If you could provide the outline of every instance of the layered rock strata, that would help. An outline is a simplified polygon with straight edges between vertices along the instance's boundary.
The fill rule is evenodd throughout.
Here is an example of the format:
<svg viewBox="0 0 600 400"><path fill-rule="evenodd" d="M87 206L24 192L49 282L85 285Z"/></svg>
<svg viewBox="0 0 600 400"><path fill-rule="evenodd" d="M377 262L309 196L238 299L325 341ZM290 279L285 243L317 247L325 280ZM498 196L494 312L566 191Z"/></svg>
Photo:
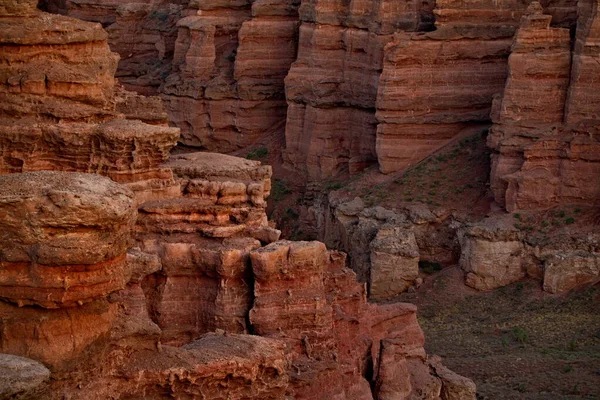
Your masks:
<svg viewBox="0 0 600 400"><path fill-rule="evenodd" d="M509 62L510 74L502 96L498 96L494 113L494 125L487 144L495 151L492 157L491 186L496 200L510 211L519 210L546 209L563 203L596 203L600 197L600 165L598 157L600 145L596 134L600 125L597 114L597 95L594 84L586 78L598 74L598 63L590 61L599 57L593 44L597 37L597 2L581 1L575 46L572 53L568 29L549 27L551 16L543 14L539 4L533 3L529 15L524 18L514 42Z"/></svg>
<svg viewBox="0 0 600 400"><path fill-rule="evenodd" d="M178 196L144 203L140 208L137 226L139 243L143 250L158 255L162 261L162 270L146 284L145 289L150 301L153 318L163 330L163 341L167 343L183 343L219 328L231 332L244 333L248 332L247 315L252 302L252 288L249 252L279 238L280 232L268 226L266 214L266 198L270 192L271 168L254 161L214 153L191 153L172 157L164 166L173 171L181 188Z"/></svg>
<svg viewBox="0 0 600 400"><path fill-rule="evenodd" d="M112 50L120 55L119 68L116 76L127 89L148 95L158 94L158 89L165 77L170 73L177 32L176 22L184 15L189 0L163 0L144 3L131 0L127 1L117 0L41 0L40 5L44 10L69 16L91 22L101 23L109 34L108 40Z"/></svg>
<svg viewBox="0 0 600 400"><path fill-rule="evenodd" d="M295 242L281 241L251 252L252 265L255 281L254 289L255 299L249 319L258 335L282 339L291 353L292 372L287 394L300 399L334 398L341 399L384 399L417 397L437 399L441 396L442 382L431 370L423 348L424 337L416 319L416 308L412 305L400 303L379 306L367 303L365 288L356 282L355 274L345 267L345 254L337 252L328 252L324 244L317 242ZM374 395L370 391L369 380L374 384ZM473 394L465 398L475 398Z"/></svg>
<svg viewBox="0 0 600 400"><path fill-rule="evenodd" d="M115 90L113 75L115 64L99 26L34 11L33 2L4 2L0 21L8 34L1 39L7 55L3 113L2 150L6 151L0 181L0 215L4 241L0 248L0 351L32 357L52 367L53 379L40 389L39 398L129 398L196 397L242 399L320 398L381 399L414 396L433 399L470 389L467 381L452 378L427 359L414 305L403 304L376 306L366 303L365 289L344 266L346 257L317 242L276 242L280 232L268 225L265 200L270 192L271 169L256 162L210 153L182 154L164 162L177 130L163 127L157 102ZM257 13L292 13L296 4L270 8L271 3L255 2ZM28 80L36 71L44 74L44 91L29 92ZM22 151L22 132L39 134L29 152ZM222 17L221 5L198 4L206 13ZM247 86L249 97L268 91L268 81L261 90L255 81ZM29 52L42 61L32 70L23 55ZM91 51L88 58L77 58L72 46ZM240 82L264 78L248 73ZM405 251L389 250L393 256L411 256ZM121 113L153 123L126 120ZM97 172L107 177L65 171ZM60 171L24 172L52 168ZM259 333L262 337L234 333ZM26 108L31 103L43 108Z"/></svg>
<svg viewBox="0 0 600 400"><path fill-rule="evenodd" d="M114 74L118 57L108 49L107 36L98 24L86 23L66 17L38 12L25 2L19 4L26 12L0 15L0 24L4 33L0 41L2 64L0 73L3 77L0 94L0 174L45 170L58 170L97 173L108 176L114 180L128 185L139 194L140 201L173 189L174 181L171 172L159 167L178 138L178 129L157 125L150 125L134 120L126 120L117 108L138 119L146 107L156 109L156 102L141 102L133 96L124 96L122 91L116 96ZM160 118L153 122L164 123Z"/></svg>
<svg viewBox="0 0 600 400"><path fill-rule="evenodd" d="M132 277L133 271L127 255L136 214L132 192L106 178L97 175L49 171L0 176L0 212L3 216L0 222L3 239L0 248L0 310L3 328L0 343L0 351L28 356L54 366L59 365L77 356L79 352L93 341L110 330L116 310L105 298L111 293L123 289Z"/></svg>
<svg viewBox="0 0 600 400"><path fill-rule="evenodd" d="M176 22L179 30L175 47L172 72L161 89L171 121L182 130L182 143L214 151L228 152L251 144L264 135L281 131L287 108L284 100L283 79L296 55L297 17L297 1L284 0L275 3L260 1L255 2L243 1L232 4L225 2L199 2L190 4L197 8L197 12Z"/></svg>
<svg viewBox="0 0 600 400"><path fill-rule="evenodd" d="M435 11L437 31L428 33L396 34L393 41L385 47L382 73L377 94L377 139L376 150L380 171L386 174L399 171L417 163L442 146L471 124L488 122L494 94L504 89L508 73L507 62L514 34L522 15L526 14L529 1L509 1L501 2L482 0L470 2L466 7L462 2L450 1L436 1ZM576 1L544 1L544 8L555 15L553 24L568 27L574 26ZM554 35L558 47L568 42ZM548 17L548 25L553 17Z"/></svg>
<svg viewBox="0 0 600 400"><path fill-rule="evenodd" d="M286 129L286 161L310 180L319 180L333 176L340 172L356 173L376 161L375 142L376 121L374 113L379 78L382 68L384 46L392 39L392 34L400 30L412 31L429 28L432 4L415 2L370 1L359 3L324 2L304 1L300 9L301 22L298 55L286 79L286 95L289 105Z"/></svg>

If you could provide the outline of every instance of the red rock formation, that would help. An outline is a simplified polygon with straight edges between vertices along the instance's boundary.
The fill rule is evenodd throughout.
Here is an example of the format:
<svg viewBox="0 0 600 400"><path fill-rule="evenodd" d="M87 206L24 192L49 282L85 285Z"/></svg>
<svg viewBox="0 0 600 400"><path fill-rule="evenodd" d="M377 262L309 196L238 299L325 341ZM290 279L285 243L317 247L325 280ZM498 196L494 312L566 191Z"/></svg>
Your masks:
<svg viewBox="0 0 600 400"><path fill-rule="evenodd" d="M140 117L155 123L164 123L160 119L148 117L149 110L157 108L156 100L142 101L119 90L116 98L114 74L118 57L108 49L107 36L98 24L87 23L66 17L32 11L27 15L4 14L0 18L3 35L0 41L1 74L4 78L0 85L0 174L51 169L57 170L99 173L110 177L116 181L127 184L137 193L140 201L177 189L171 171L159 168L179 136L177 129L123 119L117 108L135 119Z"/></svg>
<svg viewBox="0 0 600 400"><path fill-rule="evenodd" d="M47 11L66 15L87 21L101 23L107 30L109 34L108 40L112 50L118 53L121 57L117 74L120 81L127 89L150 95L158 94L158 89L165 77L170 71L177 31L176 23L181 17L189 0L167 0L153 1L148 4L134 1L112 0L41 0L40 7Z"/></svg>
<svg viewBox="0 0 600 400"><path fill-rule="evenodd" d="M357 283L355 274L345 267L345 254L336 252L328 252L323 244L318 242L293 242L281 241L251 252L252 265L255 281L254 289L255 301L249 317L256 333L262 336L278 338L285 341L291 354L292 371L288 394L299 399L317 399L333 397L339 399L372 399L368 379L374 379L376 399L406 398L412 396L423 398L439 398L442 385L441 380L431 373L423 347L424 337L416 319L416 307L401 303L379 306L367 304L365 286Z"/></svg>
<svg viewBox="0 0 600 400"><path fill-rule="evenodd" d="M443 28L430 33L396 35L393 42L386 46L383 71L380 80L377 104L377 144L376 148L380 171L384 173L396 172L415 164L442 146L473 122L488 120L493 95L503 87L506 77L506 61L513 31L510 27L502 26L497 28L477 27L466 29Z"/></svg>
<svg viewBox="0 0 600 400"><path fill-rule="evenodd" d="M523 19L522 25L516 37L509 62L510 74L502 98L498 97L495 123L487 144L495 151L492 160L491 186L497 202L503 205L510 211L521 209L544 209L563 203L595 203L600 196L600 165L599 160L600 143L594 133L598 130L597 105L593 82L587 81L598 69L597 63L590 62L595 50L587 45L598 33L593 29L596 19L596 2L580 2L580 19L577 26L577 38L571 64L569 33L566 29L548 27L551 17L541 14L541 7L532 5L531 14Z"/></svg>
<svg viewBox="0 0 600 400"><path fill-rule="evenodd" d="M59 366L78 356L84 348L109 331L116 312L115 306L107 303L106 296L125 287L132 277L132 264L128 262L126 253L131 241L131 233L136 213L131 191L99 175L47 171L34 173L12 174L0 177L0 226L3 236L0 253L0 311L2 330L0 351L32 357L55 367Z"/></svg>
<svg viewBox="0 0 600 400"><path fill-rule="evenodd" d="M598 90L598 83L594 78L598 73L599 69L597 60L600 52L596 44L600 37L600 19L598 15L598 1L586 0L579 0L579 15L572 63L571 76L565 112L565 123L572 125L582 124L586 126L600 124L600 94Z"/></svg>
<svg viewBox="0 0 600 400"><path fill-rule="evenodd" d="M200 147L213 151L230 151L251 144L263 135L280 130L285 119L286 105L283 96L283 79L296 54L296 2L288 0L275 3L277 7L261 2L239 2L234 4L214 2L201 2L196 5L199 9L196 14L182 19L177 23L179 29L173 63L173 73L168 77L162 90L171 122L182 129L182 141L186 144Z"/></svg>
<svg viewBox="0 0 600 400"><path fill-rule="evenodd" d="M0 209L3 216L0 226L4 236L0 248L2 267L0 274L0 297L20 305L37 305L48 308L72 306L104 297L109 293L123 288L131 276L126 259L126 252L129 246L136 213L131 192L107 179L96 175L48 172L0 175Z"/></svg>
<svg viewBox="0 0 600 400"><path fill-rule="evenodd" d="M387 173L399 171L418 162L447 143L471 123L488 123L494 94L502 90L505 84L507 75L507 62L513 35L521 17L526 11L529 1L512 1L503 2L480 0L467 4L451 0L436 1L435 13L437 30L432 33L396 35L394 41L385 48L385 54L377 101L377 156L381 172ZM555 25L572 26L574 21L574 1L546 1L543 6L554 14ZM557 43L565 44L564 38Z"/></svg>
<svg viewBox="0 0 600 400"><path fill-rule="evenodd" d="M268 243L278 239L280 232L268 226L265 212L266 198L270 192L271 169L257 162L219 154L203 153L192 153L172 157L165 166L174 171L182 190L177 197L147 202L141 206L138 221L138 240L143 250L159 255L162 261L162 271L143 285L150 300L150 308L154 319L163 330L163 342L185 344L205 333L220 329L230 332L244 333L248 332L247 317L252 301L252 288L249 252L260 247L262 241Z"/></svg>
<svg viewBox="0 0 600 400"><path fill-rule="evenodd" d="M280 232L269 226L265 212L272 169L257 162L209 153L182 154L164 163L177 131L163 126L157 102L114 89L114 55L107 50L106 37L98 27L61 16L49 16L33 10L32 3L4 2L0 22L8 34L0 38L5 62L0 70L4 75L1 142L3 154L0 182L0 226L5 235L0 253L0 350L39 359L51 367L55 378L39 391L41 398L194 397L241 399L321 398L373 399L372 383L378 400L408 395L439 399L445 385L427 360L414 306L403 304L376 306L367 304L364 286L356 283L356 276L344 267L345 257L317 242L281 242L261 247L278 239ZM289 16L297 4L255 2L253 24L241 27L248 49L240 44L240 69L213 74L213 68L193 70L201 36L212 33L213 50L234 50L235 39L223 36L223 32L237 32L249 9L244 1L231 13L217 3L199 5L205 18L182 19L181 26L190 36L177 44L190 49L176 54L188 58L192 81L182 81L184 91L199 85L219 102L234 92L260 104L279 101L273 88L284 63L272 58L273 65L253 64L251 55L266 51L251 44L269 40L264 27L293 31ZM134 192L105 177L64 171L96 172L128 185ZM464 383L445 387L451 394L468 389ZM124 119L117 109L130 117L140 117L154 125ZM234 75L240 87L221 85ZM376 18L382 30L395 22ZM138 207L134 250L131 232ZM45 78L39 88L27 82L38 82L36 72ZM88 58L75 55L76 47L87 53ZM251 331L270 338L237 334ZM266 70L275 75L271 80L262 76ZM34 70L28 61L40 59ZM43 40L35 39L42 26ZM61 171L27 172L52 168Z"/></svg>
<svg viewBox="0 0 600 400"><path fill-rule="evenodd" d="M101 393L121 398L125 396L158 399L167 396L238 400L274 400L283 398L289 380L283 342L251 335L223 335L209 334L194 342L179 348L164 346L161 352L149 351L135 353L117 374L109 389L98 387ZM96 398L101 398L96 391Z"/></svg>
<svg viewBox="0 0 600 400"><path fill-rule="evenodd" d="M415 2L371 1L347 3L336 1L317 2L307 1L302 4L300 11L301 22L298 56L286 79L286 95L289 105L286 129L286 146L285 159L295 170L299 170L310 180L318 180L333 176L340 172L358 172L375 161L375 140L376 122L373 111L376 99L379 76L382 70L383 48L391 39L391 34L399 30L411 30L424 29L429 25L430 6L427 2L421 3Z"/></svg>

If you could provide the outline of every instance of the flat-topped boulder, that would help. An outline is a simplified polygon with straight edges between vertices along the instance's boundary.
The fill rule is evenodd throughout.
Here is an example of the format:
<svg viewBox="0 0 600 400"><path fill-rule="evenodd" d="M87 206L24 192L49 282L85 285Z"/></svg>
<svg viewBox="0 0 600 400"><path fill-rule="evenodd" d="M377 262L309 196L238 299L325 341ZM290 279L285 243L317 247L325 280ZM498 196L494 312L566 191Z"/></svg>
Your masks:
<svg viewBox="0 0 600 400"><path fill-rule="evenodd" d="M235 180L244 181L270 179L272 171L271 166L263 166L260 162L227 155L218 153L197 152L172 156L165 165L173 170L176 175L193 179L220 180Z"/></svg>

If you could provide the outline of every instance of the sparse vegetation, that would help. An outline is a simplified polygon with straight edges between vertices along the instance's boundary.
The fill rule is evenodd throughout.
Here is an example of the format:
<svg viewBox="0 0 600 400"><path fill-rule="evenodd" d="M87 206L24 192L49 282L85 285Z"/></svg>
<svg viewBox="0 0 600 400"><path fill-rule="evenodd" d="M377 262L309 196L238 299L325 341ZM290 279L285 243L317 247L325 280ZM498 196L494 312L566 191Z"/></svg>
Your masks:
<svg viewBox="0 0 600 400"><path fill-rule="evenodd" d="M247 153L246 158L250 160L263 160L267 158L269 154L269 152L267 148L263 147L259 147L259 148L252 150L251 151Z"/></svg>
<svg viewBox="0 0 600 400"><path fill-rule="evenodd" d="M424 273L429 275L442 270L443 266L439 263L426 260L420 260L418 264L419 265L419 269Z"/></svg>
<svg viewBox="0 0 600 400"><path fill-rule="evenodd" d="M332 191L341 189L343 186L342 182L333 180L328 182L327 182L324 187L325 190L328 191Z"/></svg>
<svg viewBox="0 0 600 400"><path fill-rule="evenodd" d="M517 326L513 328L512 333L513 337L516 341L522 345L524 345L529 342L529 332L521 327Z"/></svg>
<svg viewBox="0 0 600 400"><path fill-rule="evenodd" d="M293 209L291 208L287 208L286 211L286 216L287 216L292 219L295 220L299 218L299 214Z"/></svg>
<svg viewBox="0 0 600 400"><path fill-rule="evenodd" d="M281 179L274 179L272 183L270 200L276 203L282 200L287 195L291 193L291 190L287 187L287 183Z"/></svg>

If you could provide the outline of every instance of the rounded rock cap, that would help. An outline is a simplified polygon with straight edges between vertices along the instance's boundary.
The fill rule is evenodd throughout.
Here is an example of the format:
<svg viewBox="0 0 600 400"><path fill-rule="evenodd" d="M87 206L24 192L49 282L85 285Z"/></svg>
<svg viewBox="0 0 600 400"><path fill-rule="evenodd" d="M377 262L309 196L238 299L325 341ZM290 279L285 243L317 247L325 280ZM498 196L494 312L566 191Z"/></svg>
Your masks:
<svg viewBox="0 0 600 400"><path fill-rule="evenodd" d="M72 172L42 171L0 176L0 262L31 262L48 266L82 264L87 265L106 261L124 254L129 246L131 230L135 222L137 211L134 204L134 195L129 189L99 175Z"/></svg>

